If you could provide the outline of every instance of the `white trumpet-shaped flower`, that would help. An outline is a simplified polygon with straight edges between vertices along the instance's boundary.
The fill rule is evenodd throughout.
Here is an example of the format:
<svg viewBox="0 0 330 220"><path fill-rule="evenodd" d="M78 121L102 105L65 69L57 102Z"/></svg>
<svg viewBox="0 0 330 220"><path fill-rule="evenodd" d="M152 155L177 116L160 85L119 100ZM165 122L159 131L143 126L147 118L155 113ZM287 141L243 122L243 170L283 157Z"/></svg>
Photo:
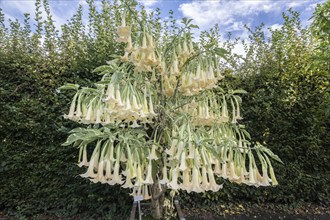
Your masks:
<svg viewBox="0 0 330 220"><path fill-rule="evenodd" d="M214 173L214 174L219 175L221 175L221 164L219 160L215 160Z"/></svg>
<svg viewBox="0 0 330 220"><path fill-rule="evenodd" d="M205 191L200 187L199 172L197 167L195 166L193 166L192 171L193 169L192 174L193 172L192 176L192 180L190 188L190 192L191 191L198 193Z"/></svg>
<svg viewBox="0 0 330 220"><path fill-rule="evenodd" d="M176 139L174 139L173 141L172 139L172 143L170 149L166 149L165 151L168 155L173 156L177 149L178 140Z"/></svg>
<svg viewBox="0 0 330 220"><path fill-rule="evenodd" d="M171 173L172 174L171 177L172 175L171 181L167 184L171 189L178 190L180 188L178 184L178 171L179 171L178 167L174 167L176 168L172 168Z"/></svg>
<svg viewBox="0 0 330 220"><path fill-rule="evenodd" d="M146 94L144 94L142 105L142 110L140 114L140 117L143 119L147 118L149 115L148 103L147 102Z"/></svg>
<svg viewBox="0 0 330 220"><path fill-rule="evenodd" d="M115 94L115 98L116 102L115 100L117 106L121 108L125 106L124 105L122 101L121 94L119 89L116 89Z"/></svg>
<svg viewBox="0 0 330 220"><path fill-rule="evenodd" d="M277 179L276 179L274 171L272 166L270 166L269 169L272 182L273 187L274 186L278 185Z"/></svg>
<svg viewBox="0 0 330 220"><path fill-rule="evenodd" d="M100 161L98 165L97 174L95 178L93 179L90 180L95 183L98 182L105 183L106 181L106 179L104 175L104 161L102 161L104 160Z"/></svg>
<svg viewBox="0 0 330 220"><path fill-rule="evenodd" d="M126 162L127 160L126 155L123 153L121 153L120 156L120 161L122 162Z"/></svg>
<svg viewBox="0 0 330 220"><path fill-rule="evenodd" d="M98 163L99 155L99 149L101 144L101 140L100 142L99 140L95 148L91 157L91 160L89 161L89 165L86 173L79 175L82 177L89 178L87 177L94 178L96 177L96 173L94 173L94 168L97 167Z"/></svg>
<svg viewBox="0 0 330 220"><path fill-rule="evenodd" d="M149 98L149 112L151 116L156 116L157 115L154 111L153 103L150 95Z"/></svg>
<svg viewBox="0 0 330 220"><path fill-rule="evenodd" d="M216 192L223 188L223 184L219 185L216 182L214 176L213 169L212 171L211 167L208 167L207 172L208 170L209 186L209 190L214 191L212 192Z"/></svg>
<svg viewBox="0 0 330 220"><path fill-rule="evenodd" d="M78 93L76 93L73 98L72 102L70 106L69 114L68 115L64 115L64 118L71 119L75 118L74 117L75 110L76 106L77 96L78 98Z"/></svg>
<svg viewBox="0 0 330 220"><path fill-rule="evenodd" d="M115 89L113 83L109 83L106 94L108 96L103 100L105 101L116 102L115 95Z"/></svg>
<svg viewBox="0 0 330 220"><path fill-rule="evenodd" d="M101 119L103 112L101 108L99 107L96 111L96 118L95 123L97 124L101 124L102 123Z"/></svg>
<svg viewBox="0 0 330 220"><path fill-rule="evenodd" d="M75 117L74 117L76 120L80 120L81 116L83 115L82 110L82 105L81 101L82 95L80 94L78 98L77 104L77 108L75 113Z"/></svg>
<svg viewBox="0 0 330 220"><path fill-rule="evenodd" d="M247 185L249 185L258 186L258 182L256 180L256 175L255 177L256 173L256 169L254 168L250 169L249 170L249 180Z"/></svg>
<svg viewBox="0 0 330 220"><path fill-rule="evenodd" d="M134 186L134 187L131 194L129 195L134 196L138 196L142 195L141 190L142 192L142 185L138 185L140 186Z"/></svg>
<svg viewBox="0 0 330 220"><path fill-rule="evenodd" d="M113 143L110 143L109 153L109 157L110 161L115 162L114 153L114 145L113 144L115 143L111 142Z"/></svg>
<svg viewBox="0 0 330 220"><path fill-rule="evenodd" d="M126 177L125 185L124 183L121 187L124 188L133 188L134 186L132 182L130 177Z"/></svg>
<svg viewBox="0 0 330 220"><path fill-rule="evenodd" d="M238 174L239 178L239 179L235 182L239 184L242 183L247 184L247 182L245 176L245 171L243 166L242 166L238 169L240 169L239 176Z"/></svg>
<svg viewBox="0 0 330 220"><path fill-rule="evenodd" d="M184 146L184 142L183 141L179 141L177 149L177 152L175 156L173 157L177 160L179 160L181 156Z"/></svg>
<svg viewBox="0 0 330 220"><path fill-rule="evenodd" d="M158 145L154 144L153 143L151 151L148 157L149 160L157 160L158 158L156 154L156 150L157 146Z"/></svg>
<svg viewBox="0 0 330 220"><path fill-rule="evenodd" d="M153 184L154 182L152 176L152 163L150 159L149 158L149 162L148 165L146 179L142 182L145 184Z"/></svg>
<svg viewBox="0 0 330 220"><path fill-rule="evenodd" d="M111 181L107 183L111 184L109 185L119 184L123 184L124 180L123 182L122 177L120 173L120 167L121 151L121 147L119 146L117 146L116 153L116 161L114 167L113 177Z"/></svg>
<svg viewBox="0 0 330 220"><path fill-rule="evenodd" d="M189 194L190 192L191 186L190 177L191 169L188 168L186 169L182 172L182 179L183 181L181 185L180 186L181 189L186 190Z"/></svg>
<svg viewBox="0 0 330 220"><path fill-rule="evenodd" d="M140 186L143 185L142 169L140 164L138 162L136 169L136 173L137 177L136 175L136 180L134 185L136 186Z"/></svg>
<svg viewBox="0 0 330 220"><path fill-rule="evenodd" d="M229 176L228 178L233 181L235 181L239 179L239 178L236 173L235 170L235 166L233 161L230 161L229 164L229 170L230 168L229 172Z"/></svg>
<svg viewBox="0 0 330 220"><path fill-rule="evenodd" d="M149 186L148 185L144 185L142 192L143 191L142 193L143 197L144 200L148 200L152 198L150 194L149 193Z"/></svg>
<svg viewBox="0 0 330 220"><path fill-rule="evenodd" d="M183 149L181 155L180 165L179 170L183 171L187 169L186 162L186 153L185 149Z"/></svg>
<svg viewBox="0 0 330 220"><path fill-rule="evenodd" d="M88 166L89 164L88 160L87 159L87 146L85 145L81 147L82 153L82 159L80 163L77 165L80 167L84 166Z"/></svg>
<svg viewBox="0 0 330 220"><path fill-rule="evenodd" d="M209 183L207 177L207 172L205 164L203 167L202 165L202 186L201 186L204 190L208 191L206 190L209 190Z"/></svg>
<svg viewBox="0 0 330 220"><path fill-rule="evenodd" d="M132 107L134 111L138 111L141 109L141 105L140 107L137 101L137 99L135 95L133 95L132 100Z"/></svg>
<svg viewBox="0 0 330 220"><path fill-rule="evenodd" d="M167 173L167 168L165 164L162 169L162 178L159 182L159 183L164 185L165 184L169 183L169 181Z"/></svg>
<svg viewBox="0 0 330 220"><path fill-rule="evenodd" d="M130 27L126 26L124 19L121 21L123 21L122 26L117 27L117 35L118 33L119 37L124 38L127 40L124 42L127 42L128 38L130 35Z"/></svg>
<svg viewBox="0 0 330 220"><path fill-rule="evenodd" d="M195 152L193 143L189 142L189 148L188 149L189 153L187 157L187 158L192 159L196 158L195 157Z"/></svg>
<svg viewBox="0 0 330 220"><path fill-rule="evenodd" d="M105 161L106 172L105 175L106 180L109 180L109 182L112 178L112 165L113 165L111 160L107 159Z"/></svg>
<svg viewBox="0 0 330 220"><path fill-rule="evenodd" d="M127 42L128 40L129 35L130 37L130 27L126 26L125 15L124 13L122 17L122 22L121 26L117 27L117 34L118 34L120 39L117 41L122 42Z"/></svg>
<svg viewBox="0 0 330 220"><path fill-rule="evenodd" d="M120 169L119 162L120 164L119 160L116 160L115 164L114 169L113 177L111 181L109 181L107 182L111 185L117 184L121 184L119 185L123 184L124 180L123 182L122 177L120 173L119 172Z"/></svg>
<svg viewBox="0 0 330 220"><path fill-rule="evenodd" d="M124 110L127 112L132 112L132 109L130 101L128 97L127 96L125 104L126 108Z"/></svg>
<svg viewBox="0 0 330 220"><path fill-rule="evenodd" d="M133 188L134 186L131 180L131 174L130 169L128 163L126 169L126 170L125 174L126 172L126 179L125 184L124 184L120 187L127 188Z"/></svg>
<svg viewBox="0 0 330 220"><path fill-rule="evenodd" d="M221 176L222 178L227 179L228 178L227 173L227 163L225 162L226 163L222 163L222 167Z"/></svg>
<svg viewBox="0 0 330 220"><path fill-rule="evenodd" d="M92 121L93 121L93 106L91 102L90 105L89 105L85 119L84 118L83 122L88 123Z"/></svg>
<svg viewBox="0 0 330 220"><path fill-rule="evenodd" d="M237 108L236 111L236 119L242 119L240 112L240 106L238 101L237 98L234 98L236 103Z"/></svg>

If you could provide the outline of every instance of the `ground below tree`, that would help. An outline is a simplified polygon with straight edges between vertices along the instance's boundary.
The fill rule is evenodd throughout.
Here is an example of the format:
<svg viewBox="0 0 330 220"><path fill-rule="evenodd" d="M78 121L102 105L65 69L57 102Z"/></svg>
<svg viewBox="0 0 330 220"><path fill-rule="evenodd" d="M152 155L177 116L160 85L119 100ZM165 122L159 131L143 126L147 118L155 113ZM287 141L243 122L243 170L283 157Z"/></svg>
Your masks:
<svg viewBox="0 0 330 220"><path fill-rule="evenodd" d="M307 203L303 203L295 206L295 207L288 205L268 203L270 204L260 204L244 203L242 204L233 204L213 206L209 206L206 208L200 208L192 209L184 208L183 212L185 215L187 220L218 220L222 219L235 220L241 220L260 219L264 220L273 219L312 220L326 220L330 219L330 207L327 205L323 205Z"/></svg>

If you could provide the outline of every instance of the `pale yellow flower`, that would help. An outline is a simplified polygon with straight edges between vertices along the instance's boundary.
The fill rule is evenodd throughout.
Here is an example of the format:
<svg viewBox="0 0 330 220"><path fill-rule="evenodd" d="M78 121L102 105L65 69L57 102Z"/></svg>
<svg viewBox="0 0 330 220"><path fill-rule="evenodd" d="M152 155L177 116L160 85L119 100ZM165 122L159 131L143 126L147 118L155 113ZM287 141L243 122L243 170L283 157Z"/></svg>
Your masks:
<svg viewBox="0 0 330 220"><path fill-rule="evenodd" d="M183 149L181 155L180 165L179 170L183 171L187 169L186 162L186 153L185 149Z"/></svg>
<svg viewBox="0 0 330 220"><path fill-rule="evenodd" d="M153 184L154 182L152 176L152 163L150 159L149 158L149 162L148 165L146 179L142 182L145 184Z"/></svg>
<svg viewBox="0 0 330 220"><path fill-rule="evenodd" d="M148 200L152 198L150 194L149 193L149 189L148 185L144 185L142 192L142 193L144 200Z"/></svg>
<svg viewBox="0 0 330 220"><path fill-rule="evenodd" d="M183 181L181 185L180 183L180 188L184 190L187 190L188 193L190 193L191 184L190 179L191 169L188 168L186 169L181 173L183 173L182 176Z"/></svg>
<svg viewBox="0 0 330 220"><path fill-rule="evenodd" d="M214 191L212 192L216 192L223 188L223 184L219 185L217 184L215 180L213 171L212 171L211 167L208 167L207 171L208 169L209 185L209 190Z"/></svg>
<svg viewBox="0 0 330 220"><path fill-rule="evenodd" d="M83 156L82 161L77 165L80 167L84 166L88 166L89 164L88 160L87 159L87 146L85 145L83 146L82 147L83 154L82 158Z"/></svg>
<svg viewBox="0 0 330 220"><path fill-rule="evenodd" d="M202 167L202 184L201 186L203 190L207 191L209 188L209 183L207 178L207 174L205 165L203 166Z"/></svg>
<svg viewBox="0 0 330 220"><path fill-rule="evenodd" d="M180 188L178 184L178 169L179 171L178 167L173 168L171 169L172 173L171 171L172 176L171 181L167 184L171 189L178 190Z"/></svg>
<svg viewBox="0 0 330 220"><path fill-rule="evenodd" d="M193 169L192 179L190 191L192 191L198 193L205 191L200 187L199 172L197 167L195 166L193 166L192 171Z"/></svg>
<svg viewBox="0 0 330 220"><path fill-rule="evenodd" d="M74 96L70 106L69 114L68 115L64 115L64 118L69 119L73 119L74 117L75 110L77 98L78 97L78 93L77 92Z"/></svg>
<svg viewBox="0 0 330 220"><path fill-rule="evenodd" d="M167 184L169 181L167 173L167 168L165 164L162 169L162 176L163 176L162 180L159 181L159 183L165 185L163 184Z"/></svg>

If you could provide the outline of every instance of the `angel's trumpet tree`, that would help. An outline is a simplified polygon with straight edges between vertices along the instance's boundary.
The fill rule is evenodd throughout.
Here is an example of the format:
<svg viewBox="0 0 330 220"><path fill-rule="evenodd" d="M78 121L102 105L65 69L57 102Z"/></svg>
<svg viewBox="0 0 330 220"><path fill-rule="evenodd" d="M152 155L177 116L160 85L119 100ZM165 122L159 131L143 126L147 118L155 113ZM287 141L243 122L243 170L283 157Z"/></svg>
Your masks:
<svg viewBox="0 0 330 220"><path fill-rule="evenodd" d="M240 107L242 100L239 95L245 93L243 90L226 90L222 72L231 67L223 58L228 52L224 53L225 49L219 48L220 42L216 42L205 34L199 40L193 38L192 29L198 27L189 20L184 18L180 26L167 31L163 23L152 22L144 16L136 16L140 13L130 1L122 1L119 6L124 12L116 30L118 36L116 52L110 61L94 70L101 75L101 79L90 88L71 84L65 85L60 89L72 89L76 91L69 108L66 118L81 124L80 128L73 129L63 146L72 145L80 149L78 166L86 168L81 176L92 181L113 185L117 184L130 189L133 196L141 195L146 200L151 198L154 218L162 218L162 198L166 189L181 190L198 193L208 191L215 192L222 189L223 178L233 182L255 186L278 185L271 160L282 161L268 149L257 142L253 145L244 126L238 124L243 115Z"/></svg>

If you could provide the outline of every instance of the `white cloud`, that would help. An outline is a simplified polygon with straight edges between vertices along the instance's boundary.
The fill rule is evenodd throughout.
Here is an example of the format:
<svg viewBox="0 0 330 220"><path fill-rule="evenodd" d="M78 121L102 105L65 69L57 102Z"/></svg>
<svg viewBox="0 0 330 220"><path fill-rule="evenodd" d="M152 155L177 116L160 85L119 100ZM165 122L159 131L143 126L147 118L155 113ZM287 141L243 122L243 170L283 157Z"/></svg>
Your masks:
<svg viewBox="0 0 330 220"><path fill-rule="evenodd" d="M239 42L234 46L233 51L233 53L240 55L244 57L246 56L246 53L244 49L244 45L240 42Z"/></svg>
<svg viewBox="0 0 330 220"><path fill-rule="evenodd" d="M35 16L35 1L29 0L12 0L10 1L4 1L1 5L2 8L7 17L10 18L14 17L17 18L21 17L26 13L30 14L30 17L32 21L34 20ZM50 9L52 17L55 22L55 26L59 29L60 26L65 23L68 18L69 17L64 17L63 14L61 15L54 13L53 8L51 4L54 3L58 6L64 7L67 6L68 2L67 3L63 2L54 2L50 1ZM42 13L41 15L44 20L47 16L43 8L43 6L42 5L40 9ZM70 7L66 7L66 14L73 14L67 9ZM57 5L60 4L62 5Z"/></svg>
<svg viewBox="0 0 330 220"><path fill-rule="evenodd" d="M162 0L139 0L138 2L142 4L147 7L149 7L153 6L161 1Z"/></svg>
<svg viewBox="0 0 330 220"><path fill-rule="evenodd" d="M287 8L292 8L299 7L305 4L307 2L305 1L291 1L293 2L288 2L285 4Z"/></svg>
<svg viewBox="0 0 330 220"><path fill-rule="evenodd" d="M229 1L223 0L216 0L212 1L195 1L188 3L183 3L179 6L179 10L182 12L183 16L189 17L194 19L197 24L201 26L208 27L214 25L215 23L219 23L223 25L233 24L239 17L247 17L252 15L256 15L261 12L265 12L266 13L272 11L277 10L278 7L274 7L279 3L273 1L267 0L246 1L246 0Z"/></svg>
<svg viewBox="0 0 330 220"><path fill-rule="evenodd" d="M278 24L277 23L272 25L271 24L270 29L274 30L278 30L284 25Z"/></svg>
<svg viewBox="0 0 330 220"><path fill-rule="evenodd" d="M18 1L12 0L14 1L3 1L5 2L1 3L1 6L5 13L15 17L12 13L16 12L14 11L19 11L22 15L25 13L29 13L32 17L35 13L35 2L33 1ZM41 15L44 16L45 16L45 14Z"/></svg>
<svg viewBox="0 0 330 220"><path fill-rule="evenodd" d="M196 0L196 1L181 3L179 9L185 17L193 18L197 25L206 29L212 26L216 23L226 26L230 25L227 29L234 30L241 27L240 22L243 20L248 22L256 16L261 13L270 13L282 11L292 8L300 7L306 5L313 7L308 0L277 1L269 0L203 0Z"/></svg>
<svg viewBox="0 0 330 220"><path fill-rule="evenodd" d="M229 26L226 28L226 31L230 32L233 31L237 31L244 30L244 23L241 21L236 21L234 22Z"/></svg>
<svg viewBox="0 0 330 220"><path fill-rule="evenodd" d="M316 7L318 4L319 3L311 3L308 7L307 6L305 10L311 12L309 11L314 11Z"/></svg>

